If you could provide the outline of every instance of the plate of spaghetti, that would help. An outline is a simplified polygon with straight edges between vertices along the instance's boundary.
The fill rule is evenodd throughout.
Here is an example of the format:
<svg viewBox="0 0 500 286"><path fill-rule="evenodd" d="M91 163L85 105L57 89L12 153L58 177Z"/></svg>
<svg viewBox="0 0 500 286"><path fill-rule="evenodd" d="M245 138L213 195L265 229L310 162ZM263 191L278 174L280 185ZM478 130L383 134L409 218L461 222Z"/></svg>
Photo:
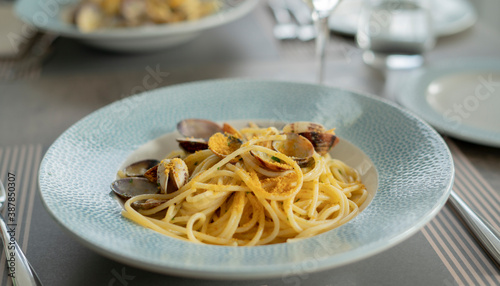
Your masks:
<svg viewBox="0 0 500 286"><path fill-rule="evenodd" d="M123 99L100 109L82 119L60 136L48 150L41 164L39 179L41 195L47 209L56 221L85 245L103 255L129 265L161 273L201 278L250 279L291 275L290 269L307 266L308 273L351 263L383 251L415 233L441 209L449 194L453 177L453 166L450 154L441 137L425 123L395 105L371 96L324 86L283 82L248 80L217 80L178 85ZM115 194L122 196L121 205L117 203Z"/></svg>
<svg viewBox="0 0 500 286"><path fill-rule="evenodd" d="M241 18L249 13L256 7L258 0L171 0L78 0L54 1L49 4L42 1L32 0L21 0L16 2L15 7L16 15L25 22L41 30L78 40L90 46L116 52L146 52L155 51L183 44L194 39L206 30L226 24Z"/></svg>
<svg viewBox="0 0 500 286"><path fill-rule="evenodd" d="M168 236L196 243L237 246L253 246L289 242L313 236L338 227L352 219L364 209L375 194L377 187L377 174L372 162L362 151L344 141L338 148L344 154L358 154L356 161L350 160L362 173L346 164L341 158L349 161L348 156L337 155L333 159L328 151L340 141L333 130L326 130L322 125L309 122L296 122L285 125L281 130L264 121L247 123L246 127L238 130L226 122L221 127L211 121L195 119L181 120L178 125L187 137L179 139L182 133L169 133L145 144L131 154L132 161L118 170L118 180L112 183L112 188L119 196L130 199L125 202L123 216L143 226ZM210 128L206 125L215 126L207 141L192 135L202 127L205 134ZM149 168L143 168L144 163L154 165ZM244 122L236 122L236 126L245 126ZM178 141L181 148L175 146ZM143 175L138 169L144 169Z"/></svg>

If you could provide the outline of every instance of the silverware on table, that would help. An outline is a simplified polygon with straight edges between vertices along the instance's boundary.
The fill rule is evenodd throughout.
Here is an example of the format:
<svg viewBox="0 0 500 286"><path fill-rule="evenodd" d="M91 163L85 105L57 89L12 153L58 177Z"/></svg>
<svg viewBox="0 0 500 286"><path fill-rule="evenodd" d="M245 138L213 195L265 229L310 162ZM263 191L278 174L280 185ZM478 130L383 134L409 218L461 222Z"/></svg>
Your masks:
<svg viewBox="0 0 500 286"><path fill-rule="evenodd" d="M285 0L286 5L293 16L296 20L298 24L297 35L298 39L302 41L309 41L315 39L317 34L317 30L312 21L312 15L310 10L306 3L301 0Z"/></svg>
<svg viewBox="0 0 500 286"><path fill-rule="evenodd" d="M21 48L18 54L12 57L0 57L0 80L14 80L19 78L28 77L32 71L39 71L44 61L52 52L52 44L58 37L58 35L38 31L33 34Z"/></svg>
<svg viewBox="0 0 500 286"><path fill-rule="evenodd" d="M15 224L7 223L1 214L4 207L7 196L5 189L1 181L0 182L0 226L2 235L2 239L4 247L4 251L7 261L7 266L9 270L9 276L12 278L13 286L38 285L42 285L40 280L17 243L13 234L15 231ZM8 218L10 221L10 216Z"/></svg>
<svg viewBox="0 0 500 286"><path fill-rule="evenodd" d="M298 25L294 22L286 5L285 0L268 0L268 5L271 9L273 13L276 23L274 27L273 31L275 38L279 40L283 40L296 39L298 35Z"/></svg>
<svg viewBox="0 0 500 286"><path fill-rule="evenodd" d="M449 199L449 201L475 236L480 243L489 254L496 262L500 267L500 232L493 227L493 226L478 215L452 190Z"/></svg>

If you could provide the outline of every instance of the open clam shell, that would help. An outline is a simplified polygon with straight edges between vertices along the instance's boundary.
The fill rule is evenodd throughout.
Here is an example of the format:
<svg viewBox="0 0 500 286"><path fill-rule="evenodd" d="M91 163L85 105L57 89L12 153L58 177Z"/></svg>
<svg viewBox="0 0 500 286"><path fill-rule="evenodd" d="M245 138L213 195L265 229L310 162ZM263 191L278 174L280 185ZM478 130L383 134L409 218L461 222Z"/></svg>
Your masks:
<svg viewBox="0 0 500 286"><path fill-rule="evenodd" d="M316 152L321 155L324 155L339 142L339 139L335 134L326 132L322 133L314 132L302 132L304 133L300 133L300 135L308 139L312 144L313 145Z"/></svg>
<svg viewBox="0 0 500 286"><path fill-rule="evenodd" d="M185 151L189 153L194 153L197 151L208 149L208 144L206 140L197 138L180 138L175 140L179 143L179 147L183 149Z"/></svg>
<svg viewBox="0 0 500 286"><path fill-rule="evenodd" d="M221 158L224 158L235 151L240 148L242 144L242 140L232 135L228 134L217 133L210 137L208 142L208 146L211 151L215 154ZM234 158L231 162L235 162L239 159Z"/></svg>
<svg viewBox="0 0 500 286"><path fill-rule="evenodd" d="M286 140L273 141L271 145L273 149L293 159L301 166L307 165L314 153L314 147L310 141L301 135L294 133L286 133ZM284 171L293 168L289 165L281 162L279 158L257 151L251 151L252 154L262 165L271 170L278 171Z"/></svg>
<svg viewBox="0 0 500 286"><path fill-rule="evenodd" d="M297 133L299 134L305 132L316 132L321 133L326 131L325 127L323 125L316 123L312 122L301 121L297 122L290 123L284 126L282 130L285 133Z"/></svg>
<svg viewBox="0 0 500 286"><path fill-rule="evenodd" d="M155 159L145 159L147 160L143 160L135 162L129 165L123 169L123 174L128 177L141 177L150 169L157 165L161 161L159 161Z"/></svg>
<svg viewBox="0 0 500 286"><path fill-rule="evenodd" d="M317 123L302 121L300 122L295 122L287 124L283 128L283 132L288 133L295 133L300 135L308 139L312 144L316 152L321 155L324 155L339 142L339 138L334 133L333 129L327 131L323 125Z"/></svg>
<svg viewBox="0 0 500 286"><path fill-rule="evenodd" d="M306 164L312 157L314 153L314 147L312 143L306 138L298 134L294 133L286 133L287 139L282 141L273 141L273 147L275 150L288 156L295 160L301 166Z"/></svg>
<svg viewBox="0 0 500 286"><path fill-rule="evenodd" d="M250 153L254 156L260 164L270 170L275 171L284 171L292 169L292 166L289 165L281 162L282 161L278 158L259 151L251 151Z"/></svg>
<svg viewBox="0 0 500 286"><path fill-rule="evenodd" d="M111 185L111 190L120 197L124 199L128 199L138 195L149 194L155 194L159 193L159 189L157 185L151 182L147 179L142 177L129 177L131 178L126 178L115 180Z"/></svg>
<svg viewBox="0 0 500 286"><path fill-rule="evenodd" d="M157 173L157 182L160 187L161 193L170 193L174 192L183 186L188 180L189 176L189 172L188 168L186 164L182 159L178 158L171 159L166 159L162 160L158 166Z"/></svg>
<svg viewBox="0 0 500 286"><path fill-rule="evenodd" d="M181 135L188 138L192 138L203 139L207 140L213 135L219 132L223 132L223 129L216 123L212 121L203 119L184 119L177 124L177 129Z"/></svg>

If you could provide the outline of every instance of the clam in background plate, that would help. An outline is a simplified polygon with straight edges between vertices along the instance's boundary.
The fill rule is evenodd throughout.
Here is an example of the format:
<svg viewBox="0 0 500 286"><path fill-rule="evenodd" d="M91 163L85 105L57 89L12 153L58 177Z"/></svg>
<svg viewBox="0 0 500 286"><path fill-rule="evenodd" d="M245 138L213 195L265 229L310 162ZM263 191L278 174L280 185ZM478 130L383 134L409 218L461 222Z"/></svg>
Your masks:
<svg viewBox="0 0 500 286"><path fill-rule="evenodd" d="M398 94L398 101L403 105L424 119L442 133L467 141L500 148L500 61L496 59L470 59L459 61L437 63L433 66L422 69L409 78L405 89Z"/></svg>
<svg viewBox="0 0 500 286"><path fill-rule="evenodd" d="M432 1L432 9L431 13L434 21L435 31L437 36L447 36L458 33L474 25L477 19L477 13L469 0L440 0L438 1ZM364 0L343 0L338 6L329 19L329 28L333 31L349 35L355 35L357 28L359 15L361 14Z"/></svg>
<svg viewBox="0 0 500 286"><path fill-rule="evenodd" d="M50 1L28 0L17 0L15 6L15 12L20 19L40 29L67 37L77 39L91 46L111 51L128 52L141 52L152 51L179 45L189 41L200 35L204 30L226 24L242 17L252 11L257 4L259 0L244 0L238 1L222 0L220 11L195 21L187 21L176 23L135 27L127 28L114 28L102 29L89 33L83 33L67 20L69 10L80 1L78 0Z"/></svg>
<svg viewBox="0 0 500 286"><path fill-rule="evenodd" d="M216 80L176 85L123 99L98 110L79 121L62 134L47 151L40 168L39 177L41 196L47 210L60 225L86 246L109 258L140 268L166 274L203 278L230 279L253 279L271 277L287 277L292 269L307 269L308 273L351 263L380 252L411 236L433 218L447 200L452 184L454 171L450 152L441 137L425 123L397 106L370 96L324 86L283 82L247 80ZM343 148L332 151L349 157L349 152L361 150L351 163L364 175L375 168L378 174L378 189L371 203L354 219L340 227L314 237L291 243L252 247L232 247L194 244L165 236L131 222L120 215L121 209L109 195L109 185L115 178L117 170L141 146L174 131L178 121L194 117L220 121L253 119L271 122L312 121L336 128L337 135L344 140ZM366 185L373 185L369 178Z"/></svg>

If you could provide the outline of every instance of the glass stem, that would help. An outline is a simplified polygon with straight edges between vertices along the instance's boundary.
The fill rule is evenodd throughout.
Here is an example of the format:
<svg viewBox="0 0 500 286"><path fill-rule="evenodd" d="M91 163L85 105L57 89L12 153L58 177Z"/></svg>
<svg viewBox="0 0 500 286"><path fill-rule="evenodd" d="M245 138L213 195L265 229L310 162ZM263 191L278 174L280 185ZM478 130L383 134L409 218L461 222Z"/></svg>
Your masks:
<svg viewBox="0 0 500 286"><path fill-rule="evenodd" d="M325 68L325 54L327 43L329 42L330 34L328 24L328 17L318 15L318 13L313 13L313 19L316 26L317 31L318 31L316 39L316 54L317 76L318 84L322 84L324 82Z"/></svg>

